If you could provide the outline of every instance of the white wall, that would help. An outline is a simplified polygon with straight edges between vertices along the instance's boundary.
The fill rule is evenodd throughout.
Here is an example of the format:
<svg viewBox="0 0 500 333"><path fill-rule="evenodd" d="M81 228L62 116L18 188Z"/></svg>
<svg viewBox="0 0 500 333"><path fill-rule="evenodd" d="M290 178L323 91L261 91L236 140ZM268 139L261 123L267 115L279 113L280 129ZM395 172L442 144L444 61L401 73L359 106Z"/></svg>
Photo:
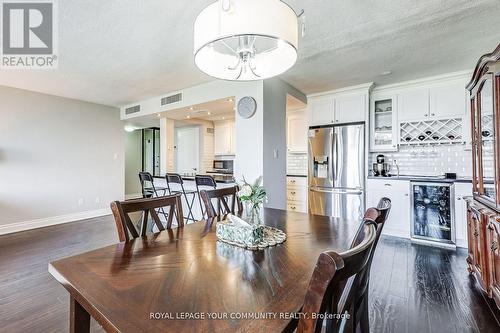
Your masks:
<svg viewBox="0 0 500 333"><path fill-rule="evenodd" d="M0 86L0 234L54 223L58 223L104 213L109 211L109 204L112 200L123 199L124 193L124 132L118 109L110 107Z"/></svg>
<svg viewBox="0 0 500 333"><path fill-rule="evenodd" d="M136 195L141 193L141 188L139 180L138 173L142 171L142 130L136 130L132 132L125 132L125 194L131 196Z"/></svg>

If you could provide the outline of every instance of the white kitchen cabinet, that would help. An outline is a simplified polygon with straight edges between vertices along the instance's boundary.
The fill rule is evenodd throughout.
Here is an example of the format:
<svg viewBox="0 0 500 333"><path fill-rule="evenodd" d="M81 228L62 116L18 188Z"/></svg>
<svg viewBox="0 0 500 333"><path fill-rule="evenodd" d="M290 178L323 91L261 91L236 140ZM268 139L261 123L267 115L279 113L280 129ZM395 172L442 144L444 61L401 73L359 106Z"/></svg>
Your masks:
<svg viewBox="0 0 500 333"><path fill-rule="evenodd" d="M374 179L368 179L367 182L366 195L367 207L376 207L380 199L384 197L391 199L391 210L383 230L383 234L406 238L410 238L410 186L409 181L398 180Z"/></svg>
<svg viewBox="0 0 500 333"><path fill-rule="evenodd" d="M339 95L334 98L334 123L347 123L365 121L366 115L366 99L364 94L350 94L346 95Z"/></svg>
<svg viewBox="0 0 500 333"><path fill-rule="evenodd" d="M430 91L430 117L441 118L459 118L464 117L466 110L466 98L464 94L466 91L464 82L459 81L457 82L447 83L431 86Z"/></svg>
<svg viewBox="0 0 500 333"><path fill-rule="evenodd" d="M466 196L472 196L472 183L461 183L457 182L454 184L455 200L455 219L456 241L456 245L460 247L467 247L467 206L466 202L463 198Z"/></svg>
<svg viewBox="0 0 500 333"><path fill-rule="evenodd" d="M307 193L308 195L307 186L307 177L287 177L287 210L302 212L307 213Z"/></svg>
<svg viewBox="0 0 500 333"><path fill-rule="evenodd" d="M425 120L429 118L429 87L423 88L418 88L400 91L398 94L398 121L401 122L418 121Z"/></svg>
<svg viewBox="0 0 500 333"><path fill-rule="evenodd" d="M466 112L465 83L461 80L455 80L450 82L438 83L411 89L403 90L398 93L398 118L399 122L422 121L436 119L441 119L460 118L464 117Z"/></svg>
<svg viewBox="0 0 500 333"><path fill-rule="evenodd" d="M308 141L307 137L308 129L307 120L305 111L292 111L287 117L287 148L289 152L296 153L303 152L307 152L307 145Z"/></svg>
<svg viewBox="0 0 500 333"><path fill-rule="evenodd" d="M398 145L399 129L397 115L397 99L396 95L386 94L373 94L371 99L370 116L370 151L375 152L398 151Z"/></svg>
<svg viewBox="0 0 500 333"><path fill-rule="evenodd" d="M234 121L228 120L230 121L215 122L214 127L214 155L235 155Z"/></svg>
<svg viewBox="0 0 500 333"><path fill-rule="evenodd" d="M332 124L335 122L334 115L334 97L322 97L320 98L311 99L308 103L308 107L310 116L310 125L313 126Z"/></svg>

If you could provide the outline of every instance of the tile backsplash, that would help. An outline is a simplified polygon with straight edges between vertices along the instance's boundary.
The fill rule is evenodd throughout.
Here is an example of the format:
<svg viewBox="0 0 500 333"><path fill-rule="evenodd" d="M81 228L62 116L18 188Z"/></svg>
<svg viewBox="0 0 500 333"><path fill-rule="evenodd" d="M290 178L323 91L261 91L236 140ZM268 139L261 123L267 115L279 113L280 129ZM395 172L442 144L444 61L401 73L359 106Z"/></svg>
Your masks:
<svg viewBox="0 0 500 333"><path fill-rule="evenodd" d="M308 157L307 153L288 153L287 156L287 174L300 175L307 175L308 167L307 165L308 161Z"/></svg>
<svg viewBox="0 0 500 333"><path fill-rule="evenodd" d="M394 158L396 160L400 170L400 175L424 175L429 176L442 175L447 172L454 172L460 177L472 177L472 154L470 150L464 150L464 145L437 145L433 146L401 146L397 152L369 153L369 171L372 172L372 163L376 162L376 156L383 153L386 162L392 165L391 173L396 175L397 171L393 163Z"/></svg>

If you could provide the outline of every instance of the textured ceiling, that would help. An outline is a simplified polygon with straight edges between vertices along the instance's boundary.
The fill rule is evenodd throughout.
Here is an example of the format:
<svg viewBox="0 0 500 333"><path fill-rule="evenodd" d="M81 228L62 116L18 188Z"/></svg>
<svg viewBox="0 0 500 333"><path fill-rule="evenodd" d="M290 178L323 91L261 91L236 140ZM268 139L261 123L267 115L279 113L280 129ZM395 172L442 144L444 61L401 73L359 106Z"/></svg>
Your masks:
<svg viewBox="0 0 500 333"><path fill-rule="evenodd" d="M493 49L500 41L500 0L362 0L353 1L337 0L290 0L287 2L297 10L306 9L307 35L300 40L299 61L282 78L305 93L313 93L373 81L378 84L393 83L404 80L472 68L480 55ZM212 0L173 1L153 0L87 0L83 1L59 1L59 69L49 71L0 71L0 85L4 85L105 104L119 106L212 80L195 67L192 56L193 22L198 12ZM381 77L380 72L391 70L391 75Z"/></svg>

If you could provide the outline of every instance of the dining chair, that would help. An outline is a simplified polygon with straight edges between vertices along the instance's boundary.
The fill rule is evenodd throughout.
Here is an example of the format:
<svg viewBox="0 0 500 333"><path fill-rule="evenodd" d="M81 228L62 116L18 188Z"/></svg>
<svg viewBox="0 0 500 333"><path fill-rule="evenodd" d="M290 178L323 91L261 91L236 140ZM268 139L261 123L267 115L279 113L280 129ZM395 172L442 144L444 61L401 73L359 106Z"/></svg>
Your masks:
<svg viewBox="0 0 500 333"><path fill-rule="evenodd" d="M339 307L341 297L349 279L358 274L366 267L376 239L376 222L369 219L364 219L363 226L357 236L360 241L356 246L344 252L339 253L331 251L321 253L318 259L307 289L302 309L301 311L302 315L296 324L297 326L296 333L305 333L322 332L323 316L315 316L312 314L325 314L329 317L333 317L344 312ZM326 332L338 332L342 324L341 318L327 320ZM291 331L294 327L289 326L286 330ZM351 288L356 288L358 285L352 285Z"/></svg>
<svg viewBox="0 0 500 333"><path fill-rule="evenodd" d="M154 179L152 175L148 172L139 172L139 178L141 186L142 194L143 198L157 197L166 195L167 188L165 187L159 187L154 185Z"/></svg>
<svg viewBox="0 0 500 333"><path fill-rule="evenodd" d="M140 236L145 236L147 232L148 219L148 215L150 215L155 224L160 231L165 230L156 210L161 208L168 207L169 211L167 215L166 229L171 229L174 215L176 218L176 222L178 227L184 226L181 199L181 194L177 193L172 195L155 198L146 198L123 201L115 201L111 203L111 208L115 221L120 242L131 240L129 239L139 237L139 233L129 215L130 213L139 212L143 212L141 230Z"/></svg>
<svg viewBox="0 0 500 333"><path fill-rule="evenodd" d="M217 184L215 180L212 176L208 175L196 175L195 178L196 187L198 195L199 202L200 208L202 214L202 218L205 218L206 212L206 210L204 209L202 201L200 192L202 188L206 188L215 189L217 188Z"/></svg>
<svg viewBox="0 0 500 333"><path fill-rule="evenodd" d="M219 221L224 215L231 214L236 214L240 215L243 211L243 207L240 199L238 198L237 193L239 189L238 186L224 188L211 190L201 190L200 194L205 206L205 210L207 214L207 219L212 219L217 218ZM214 206L212 201L214 198L217 204L217 210ZM230 204L228 203L228 199L230 199Z"/></svg>
<svg viewBox="0 0 500 333"><path fill-rule="evenodd" d="M193 208L197 192L196 190L184 189L184 182L180 174L172 173L167 173L165 177L167 182L167 187L169 194L180 193L185 199L188 211L187 217L183 217L188 221L190 220L194 222L198 220L194 219ZM173 184L177 184L178 189L173 189L172 186ZM188 195L192 195L191 200L188 200Z"/></svg>
<svg viewBox="0 0 500 333"><path fill-rule="evenodd" d="M347 287L341 300L340 307L350 312L351 318L347 325L352 326L353 331L359 330L361 332L369 332L369 311L368 304L369 286L370 270L374 254L384 226L389 214L391 207L391 200L383 196L378 203L377 208L369 208L365 213L364 220L370 220L375 221L377 228L375 241L366 266L354 277L347 282ZM361 224L359 229L351 244L351 248L356 247L362 240L362 234L363 224ZM357 285L353 289L351 285Z"/></svg>

